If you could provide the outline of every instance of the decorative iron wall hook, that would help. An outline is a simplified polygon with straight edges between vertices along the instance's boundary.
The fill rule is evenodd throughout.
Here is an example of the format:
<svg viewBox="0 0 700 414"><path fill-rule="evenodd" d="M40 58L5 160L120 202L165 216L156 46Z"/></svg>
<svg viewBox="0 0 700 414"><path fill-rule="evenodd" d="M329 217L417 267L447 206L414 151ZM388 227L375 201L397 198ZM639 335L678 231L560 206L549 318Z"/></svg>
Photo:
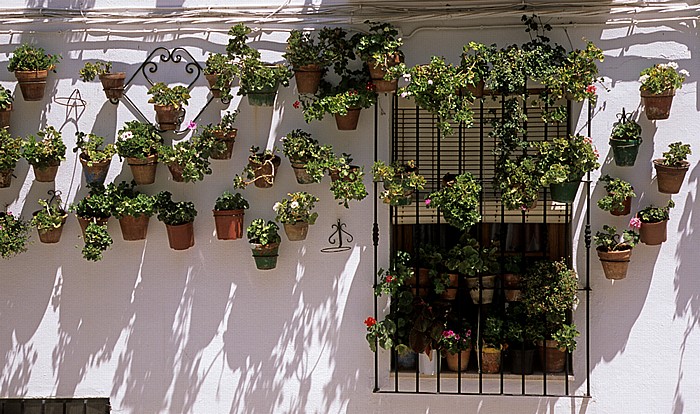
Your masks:
<svg viewBox="0 0 700 414"><path fill-rule="evenodd" d="M332 225L331 228L337 229L329 236L328 241L332 246L321 249L320 251L324 253L333 253L345 251L352 249L350 246L343 246L343 240L345 236L347 243L352 243L354 239L351 234L344 230L347 224L343 223L338 219L336 224Z"/></svg>

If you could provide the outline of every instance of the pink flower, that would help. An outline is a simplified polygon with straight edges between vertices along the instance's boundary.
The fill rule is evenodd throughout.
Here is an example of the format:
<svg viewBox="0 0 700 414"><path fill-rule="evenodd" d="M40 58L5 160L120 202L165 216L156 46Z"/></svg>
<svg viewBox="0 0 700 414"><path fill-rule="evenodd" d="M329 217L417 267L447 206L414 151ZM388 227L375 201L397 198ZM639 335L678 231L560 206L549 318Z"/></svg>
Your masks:
<svg viewBox="0 0 700 414"><path fill-rule="evenodd" d="M629 226L633 228L638 229L640 228L642 223L640 219L637 217L635 217L631 219L629 223Z"/></svg>
<svg viewBox="0 0 700 414"><path fill-rule="evenodd" d="M584 137L583 140L584 143L588 144L592 144L592 139L589 137Z"/></svg>
<svg viewBox="0 0 700 414"><path fill-rule="evenodd" d="M431 199L427 198L429 199L425 199L425 203L426 207L429 207L431 202Z"/></svg>
<svg viewBox="0 0 700 414"><path fill-rule="evenodd" d="M293 106L295 109L299 109L300 105L300 101L296 100L298 101L295 101L293 104Z"/></svg>
<svg viewBox="0 0 700 414"><path fill-rule="evenodd" d="M589 94L595 94L597 89L595 85L590 85L586 87L585 92Z"/></svg>
<svg viewBox="0 0 700 414"><path fill-rule="evenodd" d="M191 130L195 130L197 128L197 124L193 121L189 121L189 123L187 125L187 129Z"/></svg>

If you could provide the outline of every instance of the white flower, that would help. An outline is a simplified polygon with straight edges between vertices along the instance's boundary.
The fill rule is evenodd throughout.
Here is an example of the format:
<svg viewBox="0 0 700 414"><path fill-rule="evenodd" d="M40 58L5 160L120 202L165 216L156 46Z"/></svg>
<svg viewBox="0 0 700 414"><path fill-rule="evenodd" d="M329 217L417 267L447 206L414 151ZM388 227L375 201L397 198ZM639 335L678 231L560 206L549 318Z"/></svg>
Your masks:
<svg viewBox="0 0 700 414"><path fill-rule="evenodd" d="M297 209L299 207L299 203L297 201L293 201L290 205L292 209Z"/></svg>
<svg viewBox="0 0 700 414"><path fill-rule="evenodd" d="M272 208L274 212L278 212L279 208L281 207L281 203L277 202L273 205L273 207Z"/></svg>
<svg viewBox="0 0 700 414"><path fill-rule="evenodd" d="M644 83L648 80L650 76L648 75L643 75L639 78L639 82Z"/></svg>
<svg viewBox="0 0 700 414"><path fill-rule="evenodd" d="M410 81L411 77L412 76L408 73L407 73L403 75L403 79L408 82Z"/></svg>
<svg viewBox="0 0 700 414"><path fill-rule="evenodd" d="M690 75L688 71L684 69L683 69L679 71L679 74L683 76L688 77Z"/></svg>
<svg viewBox="0 0 700 414"><path fill-rule="evenodd" d="M405 98L409 96L409 92L404 91L404 93L403 91L400 95L401 98Z"/></svg>
<svg viewBox="0 0 700 414"><path fill-rule="evenodd" d="M428 80L427 84L428 83L430 85L434 84L433 83L433 81L432 80Z"/></svg>
<svg viewBox="0 0 700 414"><path fill-rule="evenodd" d="M133 137L133 133L130 131L126 131L120 136L124 139L129 139Z"/></svg>
<svg viewBox="0 0 700 414"><path fill-rule="evenodd" d="M675 62L670 62L666 65L674 70L678 68L678 64Z"/></svg>

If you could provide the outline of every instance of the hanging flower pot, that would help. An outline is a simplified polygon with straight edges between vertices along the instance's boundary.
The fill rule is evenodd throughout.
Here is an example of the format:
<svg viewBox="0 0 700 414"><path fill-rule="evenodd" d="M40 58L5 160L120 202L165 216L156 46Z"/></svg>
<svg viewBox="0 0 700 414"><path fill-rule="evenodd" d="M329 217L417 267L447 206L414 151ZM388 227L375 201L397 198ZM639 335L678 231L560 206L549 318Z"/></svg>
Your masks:
<svg viewBox="0 0 700 414"><path fill-rule="evenodd" d="M137 217L128 215L119 219L119 223L124 241L137 241L146 239L149 221L150 217L144 214L142 214Z"/></svg>
<svg viewBox="0 0 700 414"><path fill-rule="evenodd" d="M496 275L488 275L490 276L474 277L469 277L466 279L467 287L470 291L470 295L474 304L487 304L492 303L495 289L495 285Z"/></svg>
<svg viewBox="0 0 700 414"><path fill-rule="evenodd" d="M251 248L255 263L258 270L268 270L273 269L276 267L278 255L279 243L274 243L263 245L251 243Z"/></svg>
<svg viewBox="0 0 700 414"><path fill-rule="evenodd" d="M297 86L297 90L299 94L316 94L323 75L323 70L322 66L315 64L307 65L294 68L294 74Z"/></svg>
<svg viewBox="0 0 700 414"><path fill-rule="evenodd" d="M575 181L569 181L562 183L556 183L550 184L550 189L551 199L554 201L564 203L573 203L575 199L581 181L580 179Z"/></svg>
<svg viewBox="0 0 700 414"><path fill-rule="evenodd" d="M634 166L642 140L640 139L632 139L626 140L610 139L609 143L613 151L614 160L616 165L624 167L629 166Z"/></svg>
<svg viewBox="0 0 700 414"><path fill-rule="evenodd" d="M231 159L233 152L235 140L237 136L237 129L233 128L232 130L228 131L216 130L214 133L216 140L223 142L225 146L225 148L219 151L213 151L210 157L217 160L226 160Z"/></svg>
<svg viewBox="0 0 700 414"><path fill-rule="evenodd" d="M133 178L137 185L146 185L155 183L158 161L158 155L155 154L142 158L127 157L127 162L132 172Z"/></svg>
<svg viewBox="0 0 700 414"><path fill-rule="evenodd" d="M640 241L648 245L659 245L667 240L667 224L668 220L664 220L656 223L651 223L641 222L641 226L639 230L640 237Z"/></svg>
<svg viewBox="0 0 700 414"><path fill-rule="evenodd" d="M276 155L269 157L262 153L249 157L249 166L253 169L255 178L255 186L259 188L269 188L273 186L275 177L281 163L281 158Z"/></svg>
<svg viewBox="0 0 700 414"><path fill-rule="evenodd" d="M508 349L508 353L510 357L511 365L511 373L519 375L531 375L534 371L534 359L535 349L521 349L517 346L513 346Z"/></svg>
<svg viewBox="0 0 700 414"><path fill-rule="evenodd" d="M349 108L346 115L335 114L335 118L338 131L339 130L345 131L346 130L356 130L358 124L361 108Z"/></svg>
<svg viewBox="0 0 700 414"><path fill-rule="evenodd" d="M463 372L467 371L471 352L472 349L470 345L469 349L458 352L453 353L447 352L444 353L446 364L448 369L455 372L459 371Z"/></svg>
<svg viewBox="0 0 700 414"><path fill-rule="evenodd" d="M215 85L218 81L220 74L206 74L204 75L209 85L209 88L212 93L213 98L221 98L221 90Z"/></svg>
<svg viewBox="0 0 700 414"><path fill-rule="evenodd" d="M447 274L449 282L445 289L445 291L440 295L441 299L449 301L455 300L457 296L458 290L458 283L459 275L455 273L449 273Z"/></svg>
<svg viewBox="0 0 700 414"><path fill-rule="evenodd" d="M33 164L33 166L35 177L36 182L54 182L61 161L54 161L49 163L49 165L43 167L39 167Z"/></svg>
<svg viewBox="0 0 700 414"><path fill-rule="evenodd" d="M243 225L245 210L243 209L239 209L235 210L213 210L213 214L215 222L217 237L220 240L233 240L242 238L243 232Z"/></svg>
<svg viewBox="0 0 700 414"><path fill-rule="evenodd" d="M548 373L559 373L564 371L566 359L566 350L560 349L559 342L552 340L548 340L544 341L538 341L537 345L542 370Z"/></svg>
<svg viewBox="0 0 700 414"><path fill-rule="evenodd" d="M167 165L172 177L173 181L176 182L184 182L183 173L184 167L179 164L175 163L169 163Z"/></svg>
<svg viewBox="0 0 700 414"><path fill-rule="evenodd" d="M4 170L0 170L0 188L6 188L10 186L13 172L13 169L6 169Z"/></svg>
<svg viewBox="0 0 700 414"><path fill-rule="evenodd" d="M627 197L623 203L623 207L619 209L615 210L611 210L610 213L615 216L625 216L631 213L631 205L632 197Z"/></svg>
<svg viewBox="0 0 700 414"><path fill-rule="evenodd" d="M186 250L195 245L193 221L192 222L179 225L170 225L166 224L166 228L170 247L174 250Z"/></svg>
<svg viewBox="0 0 700 414"><path fill-rule="evenodd" d="M683 160L681 166L672 166L664 165L664 159L655 159L653 162L657 176L658 191L666 194L678 194L682 185L686 174L689 168L689 162Z"/></svg>
<svg viewBox="0 0 700 414"><path fill-rule="evenodd" d="M76 215L83 237L85 237L85 232L89 224L93 222L101 226L106 226L108 222L110 217L82 217Z"/></svg>
<svg viewBox="0 0 700 414"><path fill-rule="evenodd" d="M283 223L285 232L287 236L290 241L301 241L306 239L308 232L309 227L309 223L303 221L299 221L292 224L288 223Z"/></svg>
<svg viewBox="0 0 700 414"><path fill-rule="evenodd" d="M156 112L156 121L158 124L160 129L164 131L172 131L176 130L181 123L181 119L182 115L181 110L173 105L153 105Z"/></svg>
<svg viewBox="0 0 700 414"><path fill-rule="evenodd" d="M59 242L62 234L62 230L65 223L67 219L67 214L64 214L60 227L48 229L37 229L39 236L40 242L47 244L54 244ZM38 210L32 214L35 216L40 212Z"/></svg>
<svg viewBox="0 0 700 414"><path fill-rule="evenodd" d="M126 74L123 72L116 72L114 73L107 73L99 75L99 78L102 84L106 97L111 100L116 99L120 99L123 95L124 86Z"/></svg>
<svg viewBox="0 0 700 414"><path fill-rule="evenodd" d="M398 79L386 80L384 78L387 73L387 71L384 66L379 63L375 60L367 60L370 76L375 87L375 92L385 92L389 93L397 91ZM404 61L402 53L395 53L386 57L384 62L387 67L393 67Z"/></svg>
<svg viewBox="0 0 700 414"><path fill-rule="evenodd" d="M8 107L4 109L0 109L0 128L6 128L10 126L10 120L12 109L13 109L12 104L8 104L10 105Z"/></svg>
<svg viewBox="0 0 700 414"><path fill-rule="evenodd" d="M497 348L483 347L481 351L481 372L488 374L496 374L500 372L501 368L501 350Z"/></svg>
<svg viewBox="0 0 700 414"><path fill-rule="evenodd" d="M629 263L631 257L632 249L617 251L607 251L599 249L598 248L597 253L602 265L606 278L612 280L620 280L626 278Z"/></svg>
<svg viewBox="0 0 700 414"><path fill-rule="evenodd" d="M264 106L269 107L274 106L275 99L279 85L275 84L273 87L268 86L264 87L254 92L248 92L248 101L249 105L254 106Z"/></svg>
<svg viewBox="0 0 700 414"><path fill-rule="evenodd" d="M307 172L306 167L306 163L299 162L295 161L291 161L291 165L293 169L298 184L311 184L316 182L312 176Z"/></svg>
<svg viewBox="0 0 700 414"><path fill-rule="evenodd" d="M652 94L644 90L641 90L641 96L644 103L645 113L648 120L661 120L669 118L673 99L675 93L675 89L669 89L658 94Z"/></svg>
<svg viewBox="0 0 700 414"><path fill-rule="evenodd" d="M14 73L21 89L22 94L25 101L39 101L43 99L48 75L48 70L25 71L17 70Z"/></svg>
<svg viewBox="0 0 700 414"><path fill-rule="evenodd" d="M82 165L85 178L87 184L97 183L104 184L111 162L111 158L100 162L91 162L92 165L88 165L89 162L82 153L79 158Z"/></svg>

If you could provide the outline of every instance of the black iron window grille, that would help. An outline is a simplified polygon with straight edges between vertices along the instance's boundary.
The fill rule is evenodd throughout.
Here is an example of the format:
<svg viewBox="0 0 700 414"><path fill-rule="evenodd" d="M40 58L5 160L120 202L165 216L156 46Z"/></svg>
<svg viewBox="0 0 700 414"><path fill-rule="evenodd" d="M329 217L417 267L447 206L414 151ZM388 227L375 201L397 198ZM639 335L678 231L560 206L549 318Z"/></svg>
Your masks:
<svg viewBox="0 0 700 414"><path fill-rule="evenodd" d="M470 298L469 290L462 276L458 277L456 298L445 305L457 317L470 319L476 338L481 335L485 318L493 307L506 308L513 305L504 281L504 262L515 255L525 261L541 259L562 259L572 266L573 204L553 202L546 188L540 191L536 206L527 210L507 210L500 200L500 194L493 184L496 157L493 152L497 142L489 135L492 117L501 115L504 97L486 97L474 104L474 121L472 126L452 125L456 134L442 138L436 126L435 116L394 95L392 103L391 161L416 161L418 172L426 178L425 189L414 194L411 205L389 207L389 230L388 243L380 245L378 217L385 212L377 201L378 187L374 185L375 209L373 236L375 251L374 287L378 285L378 249L388 249L390 258L399 250L415 254L419 247L430 243L448 249L460 238L461 232L445 223L441 213L425 206L424 201L428 194L439 189L445 174L471 173L482 186L479 204L482 221L471 229L471 236L483 245L495 242L501 264L491 304L475 305ZM575 319L580 333L574 353L566 353L563 373L548 372L549 353L545 350L539 359L537 352L525 354L516 349L500 353L500 372L491 374L484 373L480 342L476 340L465 370L459 353L456 371L448 371L443 356L437 351L431 361L423 354L399 355L396 350L375 352L375 392L383 393L590 397L590 334L589 311L590 299L589 266L591 238L590 225L590 174L584 177L580 192L583 226L585 261L578 261L578 307L568 315L569 321ZM523 138L527 141L540 141L574 133L573 122L577 110L587 110L587 132L590 137L592 106L587 102L582 108L569 101L556 102L567 112L566 122L547 123L542 120L543 109L530 102L527 94L519 100L526 115ZM417 281L413 292L420 296L424 285L429 282L416 263L414 270ZM383 314L384 301L375 295L375 318ZM525 366L527 357L539 360L530 373ZM375 161L378 156L377 143L378 133L375 121ZM483 302L483 289L478 289L478 299L475 303ZM385 306L391 307L391 297ZM479 285L484 282L480 274Z"/></svg>
<svg viewBox="0 0 700 414"><path fill-rule="evenodd" d="M10 398L6 399L0 399L0 414L109 414L111 410L108 398Z"/></svg>

